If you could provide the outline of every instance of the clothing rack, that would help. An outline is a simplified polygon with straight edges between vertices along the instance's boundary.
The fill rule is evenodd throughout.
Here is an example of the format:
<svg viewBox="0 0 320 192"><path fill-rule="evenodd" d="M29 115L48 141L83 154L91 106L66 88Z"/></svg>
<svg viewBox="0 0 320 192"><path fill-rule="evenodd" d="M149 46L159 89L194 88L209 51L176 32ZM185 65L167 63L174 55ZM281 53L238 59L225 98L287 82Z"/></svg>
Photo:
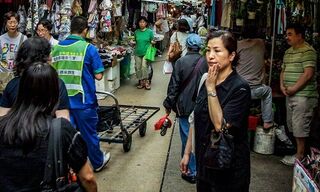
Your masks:
<svg viewBox="0 0 320 192"><path fill-rule="evenodd" d="M161 3L167 4L168 2L167 1L155 0L142 0L142 2L148 2Z"/></svg>

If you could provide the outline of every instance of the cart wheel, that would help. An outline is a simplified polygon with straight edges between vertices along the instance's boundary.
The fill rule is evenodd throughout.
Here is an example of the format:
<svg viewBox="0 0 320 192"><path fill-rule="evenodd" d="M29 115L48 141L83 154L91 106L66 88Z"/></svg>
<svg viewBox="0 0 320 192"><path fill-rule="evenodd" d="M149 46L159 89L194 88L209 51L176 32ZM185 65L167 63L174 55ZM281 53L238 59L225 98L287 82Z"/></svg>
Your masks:
<svg viewBox="0 0 320 192"><path fill-rule="evenodd" d="M123 143L123 148L124 152L129 152L131 148L132 140L132 135L131 134L127 134L126 136L126 140L125 137Z"/></svg>
<svg viewBox="0 0 320 192"><path fill-rule="evenodd" d="M147 125L146 121L142 124L141 125L139 128L139 133L141 137L144 137L146 133Z"/></svg>

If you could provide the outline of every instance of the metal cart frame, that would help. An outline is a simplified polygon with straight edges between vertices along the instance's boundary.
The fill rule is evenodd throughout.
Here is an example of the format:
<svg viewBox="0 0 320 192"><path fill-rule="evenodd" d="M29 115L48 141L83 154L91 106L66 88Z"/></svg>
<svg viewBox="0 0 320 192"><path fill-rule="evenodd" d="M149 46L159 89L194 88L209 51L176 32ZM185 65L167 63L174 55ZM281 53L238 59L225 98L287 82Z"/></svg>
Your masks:
<svg viewBox="0 0 320 192"><path fill-rule="evenodd" d="M111 93L102 91L98 91L95 93L105 95L106 97L110 97L114 100L114 104L117 108L120 121L119 125L112 126L104 131L98 133L100 141L111 143L123 143L123 150L126 152L130 151L132 143L132 135L135 131L139 130L139 134L141 137L145 137L147 126L147 122L153 115L157 113L160 109L159 107L141 106L129 105L120 105L116 97Z"/></svg>

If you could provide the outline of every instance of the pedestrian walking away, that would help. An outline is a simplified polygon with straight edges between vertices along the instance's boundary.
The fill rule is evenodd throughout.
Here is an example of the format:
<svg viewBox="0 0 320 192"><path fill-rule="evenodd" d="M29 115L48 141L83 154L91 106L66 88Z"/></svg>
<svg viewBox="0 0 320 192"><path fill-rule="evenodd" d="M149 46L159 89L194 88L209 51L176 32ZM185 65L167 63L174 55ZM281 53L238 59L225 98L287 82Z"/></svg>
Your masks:
<svg viewBox="0 0 320 192"><path fill-rule="evenodd" d="M204 58L199 52L202 47L202 41L199 35L195 34L190 34L186 40L186 44L188 51L186 55L177 60L169 83L167 92L167 96L163 103L168 115L173 110L176 114L179 120L179 127L182 146L181 153L181 157L183 157L188 136L189 131L189 127L188 117L194 108L195 102L194 94L197 89L198 82L201 75L207 71L207 66ZM191 154L191 159L188 165L188 173L181 175L183 179L191 183L196 183L196 164L194 154Z"/></svg>
<svg viewBox="0 0 320 192"><path fill-rule="evenodd" d="M110 153L103 152L100 150L100 146L96 128L97 128L98 119L97 108L98 106L96 94L95 79L100 80L103 78L103 74L104 68L97 50L92 44L87 43L84 39L87 33L87 18L80 16L75 16L71 22L71 35L66 38L66 40L59 42L59 44L55 46L52 52L52 62L60 77L64 82L66 86L70 103L70 112L72 124L80 130L81 134L86 142L88 147L88 155L91 163L95 171L101 171L110 160Z"/></svg>

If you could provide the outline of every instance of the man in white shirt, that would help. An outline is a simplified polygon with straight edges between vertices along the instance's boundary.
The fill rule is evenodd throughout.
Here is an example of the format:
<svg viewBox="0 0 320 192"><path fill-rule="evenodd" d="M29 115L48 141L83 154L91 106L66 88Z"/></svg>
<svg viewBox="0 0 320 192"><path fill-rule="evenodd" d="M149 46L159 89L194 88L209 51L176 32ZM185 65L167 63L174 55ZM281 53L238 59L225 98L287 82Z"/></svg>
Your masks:
<svg viewBox="0 0 320 192"><path fill-rule="evenodd" d="M51 46L52 47L58 44L59 41L53 38L51 34L52 26L51 22L49 20L45 19L41 19L37 25L37 31L36 31L39 37L43 37L48 40Z"/></svg>

